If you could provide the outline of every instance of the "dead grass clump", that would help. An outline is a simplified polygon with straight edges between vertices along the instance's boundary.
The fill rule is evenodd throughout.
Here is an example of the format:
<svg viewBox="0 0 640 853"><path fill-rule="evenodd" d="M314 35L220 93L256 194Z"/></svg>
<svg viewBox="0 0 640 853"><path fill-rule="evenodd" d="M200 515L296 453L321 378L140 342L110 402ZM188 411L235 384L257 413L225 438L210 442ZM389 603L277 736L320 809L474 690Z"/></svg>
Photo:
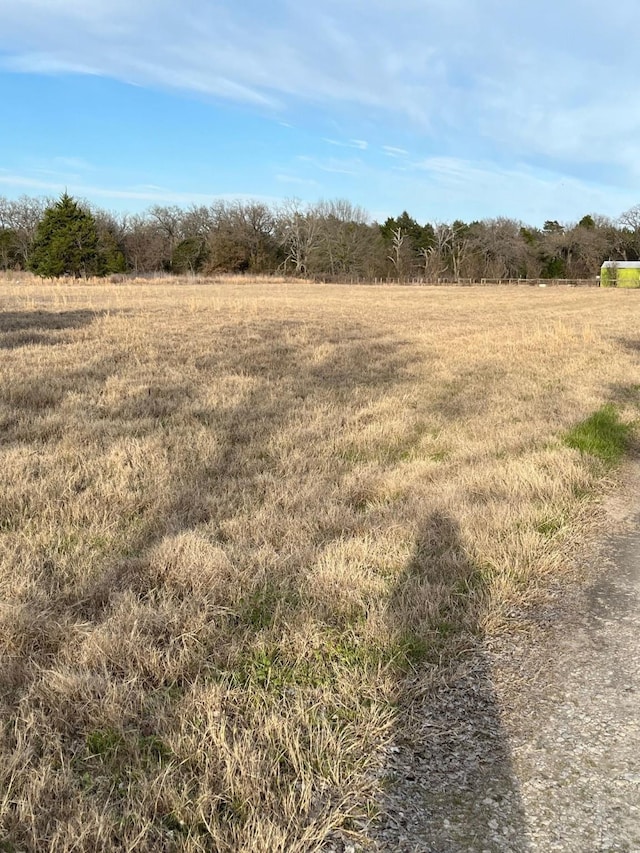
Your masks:
<svg viewBox="0 0 640 853"><path fill-rule="evenodd" d="M14 850L303 851L317 849L335 827L363 837L376 802L380 762L408 681L430 680L439 663L474 635L499 629L512 612L534 601L566 567L607 464L562 439L609 402L623 427L637 416L637 391L628 378L638 369L633 294L617 292L347 288L294 283L184 282L57 283L5 282L0 292L0 450L5 486L0 496L0 828L0 837Z"/></svg>

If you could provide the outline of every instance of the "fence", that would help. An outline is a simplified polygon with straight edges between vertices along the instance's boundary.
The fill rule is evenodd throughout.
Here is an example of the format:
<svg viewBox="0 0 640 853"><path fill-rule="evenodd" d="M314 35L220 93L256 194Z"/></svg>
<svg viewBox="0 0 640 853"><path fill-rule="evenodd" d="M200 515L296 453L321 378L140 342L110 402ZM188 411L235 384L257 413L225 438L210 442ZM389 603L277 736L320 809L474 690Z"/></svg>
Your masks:
<svg viewBox="0 0 640 853"><path fill-rule="evenodd" d="M318 283L377 285L392 284L390 285L457 286L535 286L545 287L552 286L587 287L598 287L600 283L598 278L580 279L570 279L514 278L510 279L468 278L444 278L430 279L423 277L406 277L402 278L382 277L367 278L360 276L335 276L326 275L313 277L314 281Z"/></svg>
<svg viewBox="0 0 640 853"><path fill-rule="evenodd" d="M111 275L105 279L91 279L91 283L100 284L106 281L114 284L129 283L137 281L146 281L150 283L161 281L172 282L187 282L191 284L205 284L215 282L284 282L298 280L305 280L323 284L375 285L476 287L485 286L530 286L551 287L558 286L581 287L598 287L600 283L598 278L582 279L568 279L514 278L510 279L468 278L443 278L431 279L413 276L400 278L351 276L347 275L312 275L306 278L276 274L253 274L249 273L235 274L224 273L207 275L199 274L178 275L161 271L153 273L127 273ZM38 280L32 273L21 271L0 271L0 282L33 283Z"/></svg>

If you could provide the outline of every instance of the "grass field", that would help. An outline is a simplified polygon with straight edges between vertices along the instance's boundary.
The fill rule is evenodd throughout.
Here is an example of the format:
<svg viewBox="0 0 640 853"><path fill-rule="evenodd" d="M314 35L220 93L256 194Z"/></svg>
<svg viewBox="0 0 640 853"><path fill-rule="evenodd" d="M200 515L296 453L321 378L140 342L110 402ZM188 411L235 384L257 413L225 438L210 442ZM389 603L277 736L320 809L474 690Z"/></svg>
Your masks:
<svg viewBox="0 0 640 853"><path fill-rule="evenodd" d="M409 682L424 689L468 636L498 631L564 571L590 522L592 498L624 445L639 403L640 303L635 292L547 288L355 288L294 283L187 283L57 284L4 281L0 294L0 851L313 851L336 826L359 832L376 811L385 744L394 736L398 705L410 700Z"/></svg>

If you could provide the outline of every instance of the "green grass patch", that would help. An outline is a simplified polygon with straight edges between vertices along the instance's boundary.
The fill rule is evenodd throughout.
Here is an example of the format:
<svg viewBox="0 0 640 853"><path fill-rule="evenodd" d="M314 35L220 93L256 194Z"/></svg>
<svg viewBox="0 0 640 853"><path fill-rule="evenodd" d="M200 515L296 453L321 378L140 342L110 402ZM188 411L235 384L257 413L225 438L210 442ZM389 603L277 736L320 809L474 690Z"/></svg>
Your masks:
<svg viewBox="0 0 640 853"><path fill-rule="evenodd" d="M121 750L124 745L124 739L121 733L110 729L92 731L87 735L86 742L87 750L90 755L104 757L114 757Z"/></svg>
<svg viewBox="0 0 640 853"><path fill-rule="evenodd" d="M255 649L239 659L231 670L215 672L215 680L229 683L233 687L251 688L279 692L290 687L314 688L329 686L336 683L343 671L371 672L388 666L399 672L408 671L428 656L428 647L422 639L412 633L408 633L387 645L378 645L363 641L352 635L329 637L321 648L310 651L308 657L293 659L277 646Z"/></svg>
<svg viewBox="0 0 640 853"><path fill-rule="evenodd" d="M256 631L270 628L273 624L277 614L283 610L290 612L297 608L298 602L296 597L291 590L286 590L268 582L241 598L239 605L239 615L243 622Z"/></svg>
<svg viewBox="0 0 640 853"><path fill-rule="evenodd" d="M173 757L173 753L165 743L157 735L143 736L144 735L126 737L121 733L112 729L104 729L91 732L86 736L86 746L89 756L99 759L102 764L118 771L125 769L131 770L135 766L139 766L148 771L156 767L166 766Z"/></svg>
<svg viewBox="0 0 640 853"><path fill-rule="evenodd" d="M570 447L597 458L609 465L613 465L621 459L627 449L632 426L621 421L616 407L612 404L606 404L586 419L572 428L564 437L564 443Z"/></svg>
<svg viewBox="0 0 640 853"><path fill-rule="evenodd" d="M413 669L421 663L428 659L429 651L429 645L423 638L411 631L407 631L400 636L397 641L387 653L385 663L393 663L397 671L401 673L405 673Z"/></svg>

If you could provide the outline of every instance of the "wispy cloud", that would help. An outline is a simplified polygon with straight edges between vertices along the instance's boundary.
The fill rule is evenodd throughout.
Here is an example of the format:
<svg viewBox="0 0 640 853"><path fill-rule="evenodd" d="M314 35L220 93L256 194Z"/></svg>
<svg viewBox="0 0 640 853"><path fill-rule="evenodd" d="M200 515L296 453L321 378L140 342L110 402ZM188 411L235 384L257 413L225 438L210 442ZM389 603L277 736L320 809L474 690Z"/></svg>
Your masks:
<svg viewBox="0 0 640 853"><path fill-rule="evenodd" d="M345 141L338 140L330 138L323 138L322 141L332 146L359 150L364 151L368 150L369 145L367 141L358 139L352 139Z"/></svg>
<svg viewBox="0 0 640 853"><path fill-rule="evenodd" d="M233 102L286 123L304 124L303 116L312 115L317 138L330 133L323 142L371 157L375 154L399 161L388 173L394 181L423 150L431 153L418 171L434 185L448 185L472 193L485 192L490 171L499 184L499 170L538 194L553 184L552 174L564 179L557 189L578 199L603 196L602 174L619 173L608 197L640 193L640 103L637 98L637 57L628 40L638 26L638 0L618 0L613 4L567 0L541 0L536 4L509 4L501 0L331 0L305 5L296 0L274 0L270 3L193 0L26 0L0 3L0 67L25 73L101 75L145 87L160 87ZM317 155L312 164L317 170L353 176L366 171L364 163ZM494 171L460 164L494 163ZM343 136L327 127L345 128ZM391 137L398 145L382 144Z"/></svg>
<svg viewBox="0 0 640 853"><path fill-rule="evenodd" d="M363 164L361 160L357 158L321 158L308 155L299 155L297 158L298 162L324 172L338 174L354 176L363 173Z"/></svg>
<svg viewBox="0 0 640 853"><path fill-rule="evenodd" d="M606 156L630 167L637 163L640 111L635 95L637 74L634 51L619 49L637 27L637 0L617 0L614 7L574 0L558 4L543 0L534 7L505 6L504 0L433 2L372 0L363 16L362 0L330 0L304 7L293 0L276 0L267 6L251 0L239 6L227 0L213 6L201 0L136 0L135 4L124 0L23 0L0 8L0 45L3 67L26 72L100 74L143 85L171 87L242 102L269 110L285 110L298 102L357 105L380 117L385 114L408 120L433 137L444 140L464 130L472 144L478 136L499 147L560 159L597 160ZM366 148L364 141L357 138L343 144ZM553 12L554 27L549 27L546 11Z"/></svg>
<svg viewBox="0 0 640 853"><path fill-rule="evenodd" d="M395 158L400 158L408 156L409 152L403 148L392 146L387 145L383 145L382 148L383 151L387 156Z"/></svg>
<svg viewBox="0 0 640 853"><path fill-rule="evenodd" d="M309 178L305 178L298 176L285 173L278 173L274 176L277 182L294 185L301 187L316 189L320 187L319 181Z"/></svg>
<svg viewBox="0 0 640 853"><path fill-rule="evenodd" d="M246 193L223 193L219 194L185 191L178 191L154 185L147 184L124 187L113 187L73 182L47 181L20 174L16 174L0 169L0 187L5 186L54 197L65 191L72 193L76 197L105 200L132 201L150 203L189 205L194 204L210 204L218 200L233 200L237 199L256 200L274 204L280 203L282 199L277 196L244 194Z"/></svg>
<svg viewBox="0 0 640 853"><path fill-rule="evenodd" d="M64 189L72 184L86 183L87 175L94 171L94 166L84 158L72 156L54 156L49 158L32 159L26 168L21 171L0 168L0 184L29 187L35 190L41 189L46 191Z"/></svg>
<svg viewBox="0 0 640 853"><path fill-rule="evenodd" d="M18 55L7 55L2 62L3 67L11 71L26 73L47 74L54 74L71 73L98 76L104 73L100 67L75 61L70 58L60 58L38 52L29 52Z"/></svg>
<svg viewBox="0 0 640 853"><path fill-rule="evenodd" d="M432 157L411 163L411 175L404 179L416 187L416 192L428 192L437 213L434 218L445 219L457 218L461 209L465 208L469 219L505 215L534 224L540 224L548 218L572 221L589 212L597 212L615 216L633 204L633 192L626 188L569 177L557 171L534 169L523 164L507 167L487 161L474 161L452 157Z"/></svg>

